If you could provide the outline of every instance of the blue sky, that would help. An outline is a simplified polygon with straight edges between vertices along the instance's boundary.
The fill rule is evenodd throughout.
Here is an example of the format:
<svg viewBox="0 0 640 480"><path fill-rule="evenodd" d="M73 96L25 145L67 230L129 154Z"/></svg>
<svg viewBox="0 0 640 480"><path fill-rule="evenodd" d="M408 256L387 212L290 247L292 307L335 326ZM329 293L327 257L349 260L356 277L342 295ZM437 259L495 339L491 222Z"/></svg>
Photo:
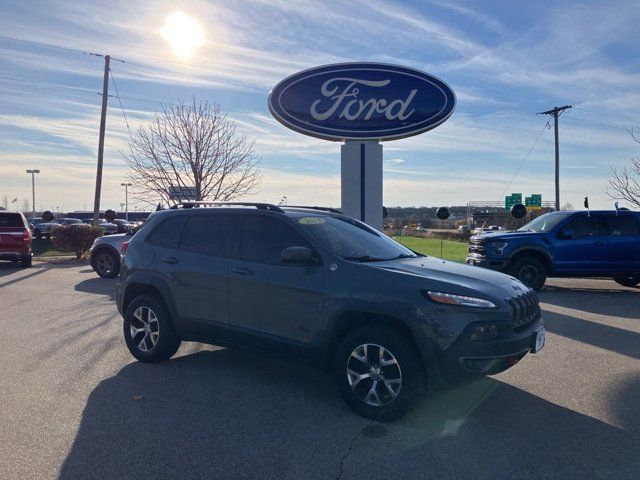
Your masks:
<svg viewBox="0 0 640 480"><path fill-rule="evenodd" d="M609 208L613 204L604 193L609 168L629 165L629 159L640 151L626 130L640 123L640 2L524 2L502 1L487 2L277 1L128 1L92 2L0 0L0 35L90 52L107 53L128 63L112 62L112 69L130 127L134 129L148 121L161 103L196 97L219 103L244 133L256 139L256 151L262 156L263 178L261 189L251 199L276 202L285 194L291 203L339 205L339 144L300 135L277 123L267 111L268 90L286 76L311 66L348 61L377 61L411 66L443 78L457 93L458 105L451 119L437 129L415 137L384 143L384 204L394 206L465 204L468 200L499 200L503 192L543 193L543 200L553 200L553 129L544 128L548 118L535 113L557 105L576 106L560 118L561 168L561 200L579 206L588 194L593 208ZM31 187L25 168L39 168L36 205L71 210L92 207L98 137L103 60L95 56L0 39L0 195L30 199ZM126 148L129 136L117 98L109 98L102 205L116 209L125 197L120 186L128 171L120 153ZM196 18L204 30L205 42L187 62L176 58L161 33L166 17L177 10ZM510 186L509 182L539 134L539 140Z"/></svg>

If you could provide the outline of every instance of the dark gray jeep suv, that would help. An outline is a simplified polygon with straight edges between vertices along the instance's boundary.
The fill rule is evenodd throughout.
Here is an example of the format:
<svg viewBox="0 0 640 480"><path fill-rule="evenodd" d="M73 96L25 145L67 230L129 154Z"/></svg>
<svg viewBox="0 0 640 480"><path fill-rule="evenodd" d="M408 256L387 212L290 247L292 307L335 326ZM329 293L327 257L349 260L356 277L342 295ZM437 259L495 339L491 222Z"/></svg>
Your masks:
<svg viewBox="0 0 640 480"><path fill-rule="evenodd" d="M544 344L544 329L536 294L513 277L497 272L419 255L365 224L334 211L315 207L279 207L267 204L184 204L153 214L143 229L123 246L124 257L117 285L117 305L124 318L124 336L130 352L141 362L165 361L175 354L182 340L246 347L318 364L332 373L343 398L360 415L379 420L391 420L403 414L422 397L430 380L493 374L508 369L529 352L537 352Z"/></svg>

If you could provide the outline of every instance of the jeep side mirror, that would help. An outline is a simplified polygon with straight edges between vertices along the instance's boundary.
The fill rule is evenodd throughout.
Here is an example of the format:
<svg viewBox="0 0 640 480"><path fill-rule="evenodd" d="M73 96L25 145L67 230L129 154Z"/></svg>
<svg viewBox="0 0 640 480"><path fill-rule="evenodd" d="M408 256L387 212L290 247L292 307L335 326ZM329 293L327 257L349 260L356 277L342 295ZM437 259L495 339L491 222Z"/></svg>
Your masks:
<svg viewBox="0 0 640 480"><path fill-rule="evenodd" d="M283 263L290 264L306 265L318 263L312 252L308 247L300 246L292 246L286 248L282 250L281 255L281 259Z"/></svg>
<svg viewBox="0 0 640 480"><path fill-rule="evenodd" d="M574 235L574 231L570 229L564 229L564 228L559 230L558 234L558 238L561 239L573 239Z"/></svg>

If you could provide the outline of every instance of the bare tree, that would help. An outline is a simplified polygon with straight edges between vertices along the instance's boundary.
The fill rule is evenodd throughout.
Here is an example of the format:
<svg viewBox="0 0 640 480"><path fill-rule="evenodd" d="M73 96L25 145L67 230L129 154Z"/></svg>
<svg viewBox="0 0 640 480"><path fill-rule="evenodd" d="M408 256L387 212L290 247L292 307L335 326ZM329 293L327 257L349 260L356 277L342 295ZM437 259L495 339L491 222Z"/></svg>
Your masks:
<svg viewBox="0 0 640 480"><path fill-rule="evenodd" d="M566 202L561 208L562 211L572 211L575 209L573 205L573 204L569 203L571 202Z"/></svg>
<svg viewBox="0 0 640 480"><path fill-rule="evenodd" d="M228 201L253 192L258 188L261 178L259 167L261 158L254 152L254 141L236 132L236 124L220 111L219 105L194 100L189 105L182 102L163 108L148 126L140 126L129 146L129 151L125 158L131 170L130 178L135 187L134 194L139 200L154 204L159 200L169 204L171 187L195 187L196 200Z"/></svg>
<svg viewBox="0 0 640 480"><path fill-rule="evenodd" d="M631 159L631 168L623 167L620 171L612 167L611 174L608 178L608 186L604 192L613 199L625 201L640 208L640 157L636 156ZM629 132L636 143L640 143L640 136L637 131L638 127L634 127Z"/></svg>
<svg viewBox="0 0 640 480"><path fill-rule="evenodd" d="M28 199L23 199L22 202L22 207L21 211L24 212L29 212L30 210L30 203Z"/></svg>
<svg viewBox="0 0 640 480"><path fill-rule="evenodd" d="M4 207L5 210L7 210L9 205L9 199L7 195L5 195L7 194L3 195L2 199L0 202L1 206Z"/></svg>

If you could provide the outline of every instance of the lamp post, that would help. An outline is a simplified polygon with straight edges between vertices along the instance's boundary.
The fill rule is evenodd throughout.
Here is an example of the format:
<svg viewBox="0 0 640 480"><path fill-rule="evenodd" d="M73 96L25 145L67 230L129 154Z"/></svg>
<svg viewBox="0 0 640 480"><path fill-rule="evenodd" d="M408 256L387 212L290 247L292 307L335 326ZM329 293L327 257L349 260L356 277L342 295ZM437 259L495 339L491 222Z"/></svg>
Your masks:
<svg viewBox="0 0 640 480"><path fill-rule="evenodd" d="M133 185L131 184L133 183L120 183L122 184L120 185L125 187L125 218L128 222L128 187Z"/></svg>
<svg viewBox="0 0 640 480"><path fill-rule="evenodd" d="M32 178L32 218L35 218L35 174L40 173L40 169L34 169L30 170L26 170L26 173L31 174Z"/></svg>

